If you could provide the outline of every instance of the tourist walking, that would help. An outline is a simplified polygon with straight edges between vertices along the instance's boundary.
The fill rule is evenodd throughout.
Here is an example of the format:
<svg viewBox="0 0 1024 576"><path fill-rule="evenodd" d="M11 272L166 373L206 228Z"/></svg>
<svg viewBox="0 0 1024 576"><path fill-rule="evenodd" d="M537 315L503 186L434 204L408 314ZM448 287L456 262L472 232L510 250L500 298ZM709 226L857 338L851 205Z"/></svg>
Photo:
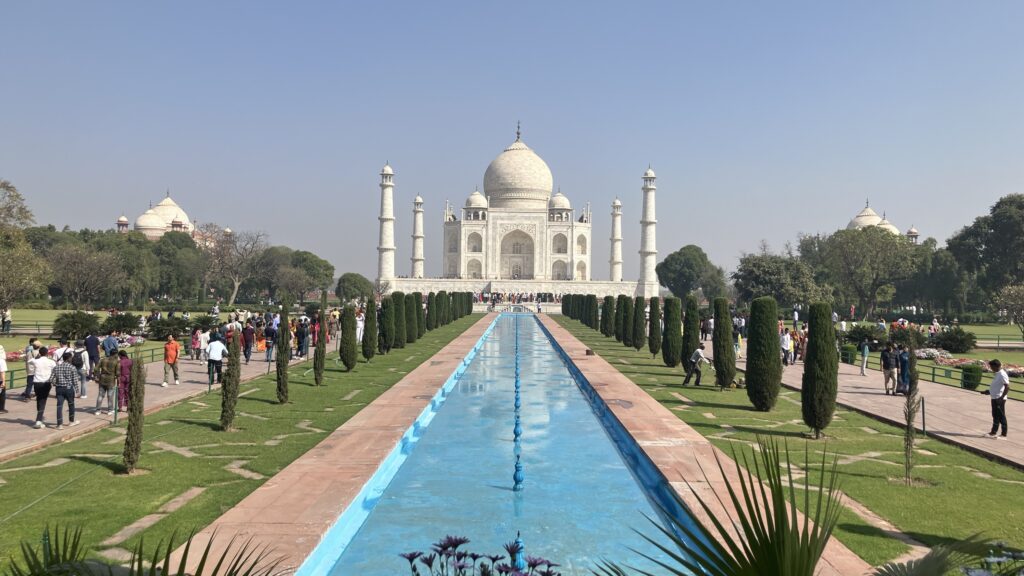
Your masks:
<svg viewBox="0 0 1024 576"><path fill-rule="evenodd" d="M707 358L704 355L705 344L701 343L691 356L689 360L690 364L690 368L683 383L685 387L689 382L692 376L696 374L695 386L700 386L702 372L701 368L702 364L708 362Z"/></svg>
<svg viewBox="0 0 1024 576"><path fill-rule="evenodd" d="M356 316L356 342L362 342L365 325L365 314L364 310L360 308Z"/></svg>
<svg viewBox="0 0 1024 576"><path fill-rule="evenodd" d="M199 361L202 363L207 363L206 350L208 347L211 340L211 329L204 329L200 335L199 342L200 351L199 356Z"/></svg>
<svg viewBox="0 0 1024 576"><path fill-rule="evenodd" d="M89 360L89 355L82 340L76 340L72 352L72 356L71 363L75 368L79 376L79 385L77 389L78 398L87 399L87 384L91 367Z"/></svg>
<svg viewBox="0 0 1024 576"><path fill-rule="evenodd" d="M11 335L12 317L12 313L10 307L3 309L0 313L0 333L10 336Z"/></svg>
<svg viewBox="0 0 1024 576"><path fill-rule="evenodd" d="M190 341L190 358L194 361L199 361L201 352L200 342L200 338L202 331L200 327L196 327L191 334Z"/></svg>
<svg viewBox="0 0 1024 576"><path fill-rule="evenodd" d="M704 319L700 321L700 337L701 341L706 341L708 336L708 319Z"/></svg>
<svg viewBox="0 0 1024 576"><path fill-rule="evenodd" d="M792 338L788 330L783 328L780 335L780 347L784 366L788 366L792 362L791 354Z"/></svg>
<svg viewBox="0 0 1024 576"><path fill-rule="evenodd" d="M52 388L51 379L56 364L48 355L48 351L46 347L40 347L38 350L38 356L32 359L30 363L33 367L34 376L33 385L37 406L37 413L34 427L38 429L44 428L44 414L47 401Z"/></svg>
<svg viewBox="0 0 1024 576"><path fill-rule="evenodd" d="M210 365L211 376L215 375L216 379L215 383L221 383L222 379L223 358L228 355L228 350L222 341L218 338L211 341L206 350L209 365Z"/></svg>
<svg viewBox="0 0 1024 576"><path fill-rule="evenodd" d="M63 430L63 406L66 401L68 407L68 414L69 426L75 426L79 424L75 417L75 398L79 380L78 370L71 363L73 352L65 351L61 358L61 362L55 366L52 373L51 380L57 402L57 421L56 430Z"/></svg>
<svg viewBox="0 0 1024 576"><path fill-rule="evenodd" d="M8 369L6 361L6 352L3 346L0 344L0 414L5 414L9 411L6 410L7 386L7 378L6 374Z"/></svg>
<svg viewBox="0 0 1024 576"><path fill-rule="evenodd" d="M130 399L130 394L131 374L134 361L130 358L125 350L120 350L118 353L119 373L117 391L117 412L127 411L127 406Z"/></svg>
<svg viewBox="0 0 1024 576"><path fill-rule="evenodd" d="M896 372L898 357L891 342L881 351L881 361L884 378L884 389L886 395L894 394L897 386ZM893 383L890 389L890 381Z"/></svg>
<svg viewBox="0 0 1024 576"><path fill-rule="evenodd" d="M167 387L171 376L173 375L173 381L176 386L180 384L179 378L178 361L180 353L180 345L176 340L173 334L167 335L167 341L164 347L164 377L160 387Z"/></svg>
<svg viewBox="0 0 1024 576"><path fill-rule="evenodd" d="M264 335L266 344L265 346L266 360L268 363L272 361L274 348L276 342L277 330L273 324L268 324L264 330Z"/></svg>
<svg viewBox="0 0 1024 576"><path fill-rule="evenodd" d="M899 374L898 375L899 379L897 385L896 394L909 394L910 382L910 368L909 363L910 361L908 349L901 343L898 347L898 356L897 354Z"/></svg>
<svg viewBox="0 0 1024 576"><path fill-rule="evenodd" d="M870 352L870 346L867 338L863 338L859 346L859 349L861 356L860 376L866 376L866 370L869 356Z"/></svg>
<svg viewBox="0 0 1024 576"><path fill-rule="evenodd" d="M95 414L112 414L115 390L120 377L120 360L116 353L104 357L94 369L94 376L97 383L98 390L95 409ZM107 408L106 412L101 412L101 408L104 398L107 400Z"/></svg>
<svg viewBox="0 0 1024 576"><path fill-rule="evenodd" d="M95 335L93 331L89 331L84 341L85 347L88 355L90 370L88 375L92 377L94 371L100 360L100 354L101 342L99 338Z"/></svg>
<svg viewBox="0 0 1024 576"><path fill-rule="evenodd" d="M114 329L101 343L103 350L107 356L115 355L119 347L117 336L118 332Z"/></svg>
<svg viewBox="0 0 1024 576"><path fill-rule="evenodd" d="M256 331L251 320L248 320L242 332L243 353L245 361L245 364L249 364L256 338Z"/></svg>
<svg viewBox="0 0 1024 576"><path fill-rule="evenodd" d="M36 338L31 338L24 351L24 358L26 373L26 387L21 396L22 401L27 401L35 397L34 388L34 380L35 368L32 362L39 354L39 350L41 346L40 341Z"/></svg>
<svg viewBox="0 0 1024 576"><path fill-rule="evenodd" d="M998 437L1005 438L1007 435L1008 427L1005 409L1006 401L1010 389L1008 373L1002 367L1001 363L998 359L994 359L988 363L993 373L993 378L988 393L991 399L993 422L992 427L988 435L989 437L996 438L1001 427L1001 433Z"/></svg>

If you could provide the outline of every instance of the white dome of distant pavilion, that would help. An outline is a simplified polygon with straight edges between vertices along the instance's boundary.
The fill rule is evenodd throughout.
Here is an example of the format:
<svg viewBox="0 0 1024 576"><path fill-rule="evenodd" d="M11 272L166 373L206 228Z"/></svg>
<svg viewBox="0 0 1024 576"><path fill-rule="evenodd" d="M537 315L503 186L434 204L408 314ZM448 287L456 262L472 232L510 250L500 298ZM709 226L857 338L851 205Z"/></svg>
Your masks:
<svg viewBox="0 0 1024 576"><path fill-rule="evenodd" d="M118 225L119 224L128 224L129 222L128 218L124 215L122 214L117 220Z"/></svg>
<svg viewBox="0 0 1024 576"><path fill-rule="evenodd" d="M193 231L193 226L188 216L174 200L168 196L162 200L152 209L164 222L165 227L169 227L176 220L181 222L183 230L188 231Z"/></svg>
<svg viewBox="0 0 1024 576"><path fill-rule="evenodd" d="M863 210L858 213L848 224L847 229L858 229L870 226L879 225L883 220L870 206L866 206Z"/></svg>
<svg viewBox="0 0 1024 576"><path fill-rule="evenodd" d="M883 219L876 225L879 227L892 233L896 235L901 235L900 230L883 216Z"/></svg>
<svg viewBox="0 0 1024 576"><path fill-rule="evenodd" d="M488 199L476 189L467 199L465 204L465 208L471 208L484 209L488 208Z"/></svg>
<svg viewBox="0 0 1024 576"><path fill-rule="evenodd" d="M909 236L919 236L919 231L912 225L910 229L907 231L906 235Z"/></svg>
<svg viewBox="0 0 1024 576"><path fill-rule="evenodd" d="M423 198L419 195L417 195L414 199L414 203L422 204L424 202Z"/></svg>
<svg viewBox="0 0 1024 576"><path fill-rule="evenodd" d="M547 164L523 142L519 138L517 133L517 139L492 161L485 172L484 181L485 194L489 197L490 208L546 209L552 192L553 180L552 174Z"/></svg>
<svg viewBox="0 0 1024 576"><path fill-rule="evenodd" d="M394 173L392 168L389 163L386 163L381 172L382 175L386 174L387 175L393 175Z"/></svg>
<svg viewBox="0 0 1024 576"><path fill-rule="evenodd" d="M614 207L620 207L623 205L622 204L618 197L616 197L613 202L612 205Z"/></svg>
<svg viewBox="0 0 1024 576"><path fill-rule="evenodd" d="M166 232L167 228L167 223L155 212L153 208L150 208L137 218L134 224L134 229L142 233L148 238L158 238Z"/></svg>
<svg viewBox="0 0 1024 576"><path fill-rule="evenodd" d="M649 167L645 172L643 176L645 178L654 178L656 177L655 173L651 167Z"/></svg>
<svg viewBox="0 0 1024 576"><path fill-rule="evenodd" d="M559 191L553 196L549 202L549 209L571 210L571 204L568 198Z"/></svg>

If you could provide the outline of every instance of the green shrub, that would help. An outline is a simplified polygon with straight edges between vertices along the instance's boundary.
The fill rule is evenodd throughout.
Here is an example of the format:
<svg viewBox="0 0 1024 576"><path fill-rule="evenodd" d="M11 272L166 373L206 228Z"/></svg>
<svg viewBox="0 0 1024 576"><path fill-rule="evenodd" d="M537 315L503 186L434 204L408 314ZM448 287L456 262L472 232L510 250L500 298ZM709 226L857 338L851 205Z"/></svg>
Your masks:
<svg viewBox="0 0 1024 576"><path fill-rule="evenodd" d="M857 345L851 344L845 344L841 346L840 353L840 360L844 363L853 365L857 363L858 348Z"/></svg>
<svg viewBox="0 0 1024 576"><path fill-rule="evenodd" d="M416 304L416 322L417 340L423 337L426 331L426 318L422 293L418 292L413 292L413 299ZM364 326L364 333L365 331L365 324Z"/></svg>
<svg viewBox="0 0 1024 576"><path fill-rule="evenodd" d="M361 343L363 357L369 362L375 354L378 344L378 313L374 302L371 298L366 304L364 330L363 339Z"/></svg>
<svg viewBox="0 0 1024 576"><path fill-rule="evenodd" d="M622 295L618 295L615 310L614 334L617 342L622 342L624 335L623 329L624 321L625 304L629 297Z"/></svg>
<svg viewBox="0 0 1024 576"><path fill-rule="evenodd" d="M405 305L405 293L398 291L394 291L391 295L391 299L394 310L394 335L393 348L397 349L401 349L405 347L407 336ZM446 295L445 300L448 300Z"/></svg>
<svg viewBox="0 0 1024 576"><path fill-rule="evenodd" d="M277 333L275 370L278 402L283 404L288 402L288 384L289 374L288 370L291 353L291 333L289 329L289 313L291 309L291 301L287 300L283 302L280 314L280 327Z"/></svg>
<svg viewBox="0 0 1024 576"><path fill-rule="evenodd" d="M961 387L971 390L976 390L981 383L983 370L981 365L975 364L966 364L961 367L962 372L961 381Z"/></svg>
<svg viewBox="0 0 1024 576"><path fill-rule="evenodd" d="M355 367L357 358L356 325L355 312L353 307L349 305L343 309L341 317L341 329L342 331L339 349L339 356L347 371L351 371Z"/></svg>
<svg viewBox="0 0 1024 576"><path fill-rule="evenodd" d="M83 338L90 333L98 334L100 325L99 319L94 314L90 314L83 311L72 311L59 314L53 324L53 331L56 336L72 341Z"/></svg>
<svg viewBox="0 0 1024 576"><path fill-rule="evenodd" d="M615 299L611 296L605 296L603 300L600 323L601 321L601 333L606 337L610 337L614 335L615 309Z"/></svg>
<svg viewBox="0 0 1024 576"><path fill-rule="evenodd" d="M165 340L168 335L173 335L179 339L189 334L189 321L177 316L173 318L164 318L150 322L147 326L147 335L150 340Z"/></svg>
<svg viewBox="0 0 1024 576"><path fill-rule="evenodd" d="M834 414L837 391L838 355L835 346L836 339L831 317L831 307L825 303L811 304L809 313L808 338L804 370L802 378L801 403L803 422L814 431L816 438L820 438L821 433L830 423Z"/></svg>
<svg viewBox="0 0 1024 576"><path fill-rule="evenodd" d="M587 296L588 318L588 326L595 330L599 329L599 314L597 296L592 294Z"/></svg>
<svg viewBox="0 0 1024 576"><path fill-rule="evenodd" d="M437 320L438 315L436 294L433 292L428 293L426 316L426 328L431 331L438 327Z"/></svg>
<svg viewBox="0 0 1024 576"><path fill-rule="evenodd" d="M219 318L213 316L208 314L201 314L191 318L190 322L192 329L199 328L204 331L212 329L219 326L220 322Z"/></svg>
<svg viewBox="0 0 1024 576"><path fill-rule="evenodd" d="M120 313L120 314L108 316L100 325L100 332L108 334L115 330L122 333L130 334L139 330L139 324L142 317L128 313Z"/></svg>
<svg viewBox="0 0 1024 576"><path fill-rule="evenodd" d="M869 343L869 347L871 351L878 351L882 349L886 343L888 338L886 331L875 324L859 324L850 328L844 335L845 341L858 347L863 340L867 339Z"/></svg>
<svg viewBox="0 0 1024 576"><path fill-rule="evenodd" d="M227 366L223 378L221 391L222 397L222 403L220 421L222 431L231 430L235 414L235 408L237 403L241 378L241 334L236 332L229 343Z"/></svg>
<svg viewBox="0 0 1024 576"><path fill-rule="evenodd" d="M418 318L417 309L420 308L420 302L416 298L414 294L410 293L405 295L404 309L405 315L406 341L409 345L415 343L418 338Z"/></svg>
<svg viewBox="0 0 1024 576"><path fill-rule="evenodd" d="M682 351L682 334L681 299L674 297L667 297L665 301L664 324L664 342L662 348L662 356L663 362L667 367L674 368L680 364Z"/></svg>
<svg viewBox="0 0 1024 576"><path fill-rule="evenodd" d="M660 301L658 297L651 297L650 302L648 340L648 346L653 358L660 352L662 344L661 321Z"/></svg>
<svg viewBox="0 0 1024 576"><path fill-rule="evenodd" d="M777 303L773 297L766 296L752 300L748 330L747 348L746 387L747 395L755 409L761 411L770 411L776 403L781 386L782 367L776 319L778 315Z"/></svg>
<svg viewBox="0 0 1024 576"><path fill-rule="evenodd" d="M968 353L976 347L977 339L974 333L963 330L960 326L955 326L948 330L939 332L934 336L932 341L933 345L949 352L959 354Z"/></svg>
<svg viewBox="0 0 1024 576"><path fill-rule="evenodd" d="M314 381L317 387L322 385L326 361L326 350L327 320L326 315L320 317L316 326L316 344L314 352L314 361L313 365L314 375ZM326 313L326 291L322 291L321 296L321 302L322 306L318 307L318 311L323 309Z"/></svg>
<svg viewBox="0 0 1024 576"><path fill-rule="evenodd" d="M633 299L628 297L624 299L623 309L622 332L622 343L627 347L632 347L633 335L633 326L634 318Z"/></svg>
<svg viewBox="0 0 1024 576"><path fill-rule="evenodd" d="M733 383L736 373L736 362L732 336L733 328L728 299L720 297L714 300L715 323L713 337L713 360L717 385L722 388L728 387Z"/></svg>
<svg viewBox="0 0 1024 576"><path fill-rule="evenodd" d="M383 296L381 300L381 314L379 318L380 322L378 328L380 335L379 351L383 354L388 354L393 347L394 339L394 318L395 312L391 296Z"/></svg>
<svg viewBox="0 0 1024 576"><path fill-rule="evenodd" d="M638 351L646 345L646 314L647 314L645 297L639 296L635 298L634 305L633 340L632 345Z"/></svg>
<svg viewBox="0 0 1024 576"><path fill-rule="evenodd" d="M144 403L146 370L145 365L140 356L133 359L129 382L130 390L127 411L128 422L125 437L125 443L123 451L123 461L127 474L133 472L139 460L143 441L144 423Z"/></svg>

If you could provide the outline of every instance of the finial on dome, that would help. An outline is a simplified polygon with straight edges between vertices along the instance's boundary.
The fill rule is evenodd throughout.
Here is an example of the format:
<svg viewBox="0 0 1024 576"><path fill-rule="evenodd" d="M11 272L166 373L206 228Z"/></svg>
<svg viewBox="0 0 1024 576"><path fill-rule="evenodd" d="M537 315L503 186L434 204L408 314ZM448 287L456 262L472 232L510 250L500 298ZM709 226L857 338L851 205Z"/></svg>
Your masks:
<svg viewBox="0 0 1024 576"><path fill-rule="evenodd" d="M517 120L516 141L517 142L521 141L521 125L520 121Z"/></svg>
<svg viewBox="0 0 1024 576"><path fill-rule="evenodd" d="M170 193L169 192L169 186L166 190L165 197L168 198L169 198Z"/></svg>
<svg viewBox="0 0 1024 576"><path fill-rule="evenodd" d="M866 201L865 208L869 208L870 207L870 203L868 198L866 198Z"/></svg>

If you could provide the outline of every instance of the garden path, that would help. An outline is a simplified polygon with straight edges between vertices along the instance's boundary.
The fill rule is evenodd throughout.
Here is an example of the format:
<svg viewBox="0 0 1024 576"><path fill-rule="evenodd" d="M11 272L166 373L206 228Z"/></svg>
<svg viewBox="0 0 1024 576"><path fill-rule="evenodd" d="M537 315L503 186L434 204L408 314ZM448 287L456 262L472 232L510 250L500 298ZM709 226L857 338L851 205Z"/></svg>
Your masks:
<svg viewBox="0 0 1024 576"><path fill-rule="evenodd" d="M0 446L0 462L4 461L49 445L69 440L111 425L113 421L113 415L105 415L95 410L98 388L95 382L89 382L87 387L88 399L76 398L76 419L82 424L72 427L68 426L68 413L65 405L64 430L56 430L56 399L51 395L45 409L46 429L33 429L36 413L36 400L21 401L19 396L24 389L24 382L13 382L8 386L7 414L0 414L0 427L4 439ZM154 362L147 364L145 410L147 414L172 404L206 394L208 389L208 379L205 363L181 358L179 362L179 373L180 385L169 384L166 388L162 388L164 362ZM263 359L263 353L254 353L250 364L242 363L241 381L244 382L268 373L268 364ZM118 417L122 421L127 415L123 411ZM305 360L294 360L293 364ZM273 362L269 367L273 370Z"/></svg>

